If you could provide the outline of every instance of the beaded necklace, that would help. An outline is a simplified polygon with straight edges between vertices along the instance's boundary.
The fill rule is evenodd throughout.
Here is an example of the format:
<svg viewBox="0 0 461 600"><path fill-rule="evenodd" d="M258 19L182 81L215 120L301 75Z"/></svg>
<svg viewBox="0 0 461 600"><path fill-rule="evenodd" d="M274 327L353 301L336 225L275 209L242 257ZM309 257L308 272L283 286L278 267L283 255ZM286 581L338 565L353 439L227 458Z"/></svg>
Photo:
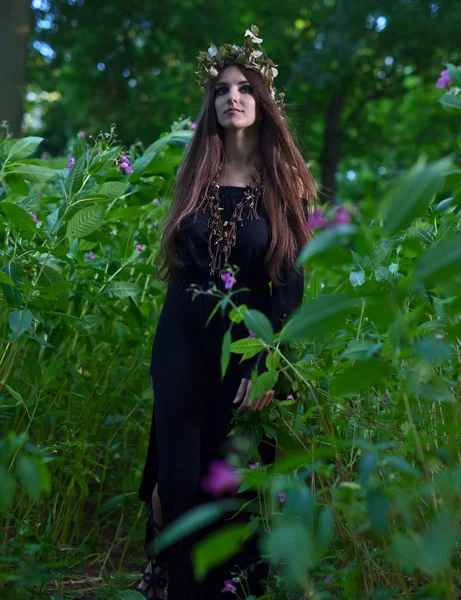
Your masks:
<svg viewBox="0 0 461 600"><path fill-rule="evenodd" d="M262 170L257 168L255 173L251 177L251 183L244 189L242 200L238 202L230 219L223 222L221 214L224 209L222 200L219 194L220 187L217 182L218 176L214 178L204 199L205 205L203 210L209 210L211 214L207 225L210 230L210 234L208 242L208 251L211 258L210 267L210 275L221 274L229 265L229 258L236 241L237 225L243 227L242 212L248 207L247 219L260 219L257 210L257 204L262 196L264 183Z"/></svg>

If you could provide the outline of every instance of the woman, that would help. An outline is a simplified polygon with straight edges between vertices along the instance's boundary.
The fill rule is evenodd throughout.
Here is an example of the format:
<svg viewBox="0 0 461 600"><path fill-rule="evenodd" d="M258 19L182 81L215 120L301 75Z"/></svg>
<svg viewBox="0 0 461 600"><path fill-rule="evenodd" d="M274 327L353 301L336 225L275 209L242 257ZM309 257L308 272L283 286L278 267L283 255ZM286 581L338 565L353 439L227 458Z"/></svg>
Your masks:
<svg viewBox="0 0 461 600"><path fill-rule="evenodd" d="M147 505L149 516L146 532L146 546L159 530L199 503L213 499L199 485L211 462L222 457L229 423L235 412L266 410L274 395L273 389L248 404L253 367L260 374L267 370L264 351L243 363L234 353L222 382L220 362L223 334L229 327L228 309L217 312L205 328L205 324L218 299L212 295L199 294L193 301L189 288L192 282L208 289L213 282L219 290L250 288L235 295L233 301L265 313L270 319L275 331L280 331L286 317L302 303L304 276L295 263L299 251L310 238L307 222L307 204L316 199L316 185L284 122L283 108L272 84L277 72L273 62L254 46L261 43L256 26L251 27L243 47L226 45L199 54L200 84L207 94L193 139L177 175L173 202L164 227L161 243L163 260L158 276L169 283L152 350L151 372L155 402L150 441L139 497ZM259 559L255 536L230 562L210 573L204 582L194 582L190 551L203 531L179 542L151 559L138 589L145 597L164 598L166 581L168 576L168 600L217 600L235 565L247 570L250 592L257 596L265 592L259 582L267 577L269 567ZM273 462L275 457L274 443L265 439L258 449L263 462ZM233 324L232 340L248 337L248 331L243 323ZM238 268L235 279L225 271L230 264Z"/></svg>

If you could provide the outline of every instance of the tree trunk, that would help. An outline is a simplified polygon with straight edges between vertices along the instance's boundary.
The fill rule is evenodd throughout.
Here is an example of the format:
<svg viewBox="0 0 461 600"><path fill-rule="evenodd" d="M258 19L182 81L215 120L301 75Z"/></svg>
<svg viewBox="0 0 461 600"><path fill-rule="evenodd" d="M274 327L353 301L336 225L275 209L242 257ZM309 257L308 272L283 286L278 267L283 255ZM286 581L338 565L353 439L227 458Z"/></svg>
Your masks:
<svg viewBox="0 0 461 600"><path fill-rule="evenodd" d="M15 138L20 135L23 112L24 94L28 52L28 42L34 21L33 12L30 6L30 0L0 0L0 80L1 84L0 103L0 121L8 121L9 130Z"/></svg>
<svg viewBox="0 0 461 600"><path fill-rule="evenodd" d="M341 145L343 137L343 130L341 126L341 117L345 99L343 93L338 91L334 91L331 96L329 105L327 110L325 124L323 148L320 161L322 172L322 188L320 198L323 202L329 202L334 203L336 196L336 182L335 177L341 156Z"/></svg>

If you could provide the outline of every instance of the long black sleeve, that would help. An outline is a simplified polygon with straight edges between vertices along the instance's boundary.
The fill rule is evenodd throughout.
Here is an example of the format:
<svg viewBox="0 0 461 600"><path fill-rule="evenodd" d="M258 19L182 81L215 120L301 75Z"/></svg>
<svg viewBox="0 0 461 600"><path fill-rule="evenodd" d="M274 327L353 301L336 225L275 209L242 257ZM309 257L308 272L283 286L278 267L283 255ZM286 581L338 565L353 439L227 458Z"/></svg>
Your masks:
<svg viewBox="0 0 461 600"><path fill-rule="evenodd" d="M288 282L284 285L280 286L272 282L272 286L271 309L269 319L276 334L283 328L287 317L297 308L302 304L304 285L304 272L303 267L298 267L295 262L294 266L286 267L282 270L282 280ZM249 365L244 376L245 378L250 379L253 368L257 365L258 376L267 371L265 363L268 352L264 349L253 357L247 361ZM307 211L306 204L304 201L304 210L307 223ZM301 250L301 248L298 248L298 257ZM284 347L281 343L280 348Z"/></svg>

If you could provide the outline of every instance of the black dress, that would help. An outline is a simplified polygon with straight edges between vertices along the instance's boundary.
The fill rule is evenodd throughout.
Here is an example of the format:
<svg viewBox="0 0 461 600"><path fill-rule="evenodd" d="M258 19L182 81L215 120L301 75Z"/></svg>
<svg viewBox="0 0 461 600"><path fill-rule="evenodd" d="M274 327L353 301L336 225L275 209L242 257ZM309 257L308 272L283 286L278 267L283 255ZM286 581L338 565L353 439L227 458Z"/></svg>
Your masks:
<svg viewBox="0 0 461 600"><path fill-rule="evenodd" d="M206 328L204 324L219 299L201 294L193 301L191 292L186 291L192 282L208 289L212 281L223 291L224 283L218 275L209 276L208 231L209 212L198 211L195 218L190 215L179 231L179 248L187 266L178 270L169 284L155 335L152 351L151 374L155 401L147 457L138 496L143 502L150 502L157 481L165 526L195 505L213 500L201 490L200 482L212 460L221 458L237 391L243 377L250 379L255 364L259 374L266 370L264 352L239 364L241 356L233 353L225 376L221 382L220 358L223 335L229 327L228 307L223 315L219 308ZM243 212L243 227L238 227L236 241L228 262L239 267L233 291L247 286L251 291L241 291L232 298L238 304L243 303L266 314L277 332L282 327L284 316L289 314L302 303L304 280L302 269L294 267L285 270L286 286L273 286L271 297L268 276L263 264L270 239L266 210L260 205L258 209L259 219L248 220ZM268 565L264 563L252 567L259 559L257 539L254 535L241 552L227 563L211 572L204 582L198 583L194 581L190 556L191 546L205 533L201 531L166 550L169 569L168 600L215 600L220 597L226 579L231 579L235 564L248 571L251 592L257 596L265 592L257 581L268 576ZM241 200L244 187L220 186L220 195L224 205L223 220L231 218L236 204ZM258 447L263 462L274 462L275 448L273 440ZM232 326L232 340L247 337L249 333L243 322Z"/></svg>

